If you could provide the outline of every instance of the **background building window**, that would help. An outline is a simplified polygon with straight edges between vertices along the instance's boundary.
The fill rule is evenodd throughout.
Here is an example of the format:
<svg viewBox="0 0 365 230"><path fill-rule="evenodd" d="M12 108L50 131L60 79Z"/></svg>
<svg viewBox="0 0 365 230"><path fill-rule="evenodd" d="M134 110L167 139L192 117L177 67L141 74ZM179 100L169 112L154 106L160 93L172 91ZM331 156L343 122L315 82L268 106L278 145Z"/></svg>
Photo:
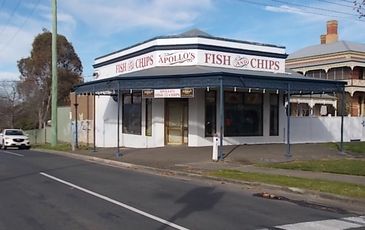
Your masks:
<svg viewBox="0 0 365 230"><path fill-rule="evenodd" d="M216 91L205 92L205 136L208 137L212 137L216 132Z"/></svg>
<svg viewBox="0 0 365 230"><path fill-rule="evenodd" d="M231 92L225 92L225 96L224 115L225 120L224 135L227 136L263 136L263 115L263 97L261 93L253 93Z"/></svg>
<svg viewBox="0 0 365 230"><path fill-rule="evenodd" d="M152 136L152 99L148 98L146 100L146 109L145 120L145 135L148 136Z"/></svg>
<svg viewBox="0 0 365 230"><path fill-rule="evenodd" d="M123 105L122 103L123 108L122 109L123 115L122 119L123 133L141 135L141 95L140 91L135 93L129 94L123 94Z"/></svg>
<svg viewBox="0 0 365 230"><path fill-rule="evenodd" d="M279 134L279 95L277 94L270 94L270 136L278 136Z"/></svg>

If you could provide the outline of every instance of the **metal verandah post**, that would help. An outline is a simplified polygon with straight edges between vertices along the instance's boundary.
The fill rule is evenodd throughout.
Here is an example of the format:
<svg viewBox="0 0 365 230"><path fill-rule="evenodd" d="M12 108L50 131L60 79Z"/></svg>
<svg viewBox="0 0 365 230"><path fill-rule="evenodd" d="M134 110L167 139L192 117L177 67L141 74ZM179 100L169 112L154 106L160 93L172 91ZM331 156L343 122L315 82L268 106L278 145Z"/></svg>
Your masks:
<svg viewBox="0 0 365 230"><path fill-rule="evenodd" d="M223 80L221 76L220 81L220 107L219 105L220 111L220 139L219 154L218 159L222 160L224 159L223 146L223 141L224 123L224 95Z"/></svg>
<svg viewBox="0 0 365 230"><path fill-rule="evenodd" d="M74 102L75 110L75 148L78 149L78 105L77 98L77 94L75 91L75 104Z"/></svg>
<svg viewBox="0 0 365 230"><path fill-rule="evenodd" d="M95 92L95 88L93 88L93 93L94 91L93 96L93 152L96 152L96 110L95 112L96 106L96 101Z"/></svg>
<svg viewBox="0 0 365 230"><path fill-rule="evenodd" d="M341 98L342 96L341 105L341 132L340 153L342 154L344 153L343 144L343 139L344 123L344 116L345 108L344 110L345 104L345 92L344 87L342 87Z"/></svg>
<svg viewBox="0 0 365 230"><path fill-rule="evenodd" d="M290 83L288 84L287 101L288 105L287 106L287 151L285 156L288 158L290 158L292 156L291 153L290 136L290 117L291 113L290 98L290 93L291 95L290 88Z"/></svg>
<svg viewBox="0 0 365 230"><path fill-rule="evenodd" d="M117 104L117 151L116 156L119 157L121 156L120 149L120 83L118 80L118 85L117 102L118 106Z"/></svg>

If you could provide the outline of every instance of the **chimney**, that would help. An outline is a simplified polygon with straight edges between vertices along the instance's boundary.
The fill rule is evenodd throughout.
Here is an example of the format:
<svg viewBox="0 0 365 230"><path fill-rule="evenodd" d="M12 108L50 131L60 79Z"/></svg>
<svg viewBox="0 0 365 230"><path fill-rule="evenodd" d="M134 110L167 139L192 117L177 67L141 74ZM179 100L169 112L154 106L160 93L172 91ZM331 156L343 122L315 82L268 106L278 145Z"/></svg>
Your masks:
<svg viewBox="0 0 365 230"><path fill-rule="evenodd" d="M339 41L338 40L338 24L337 20L329 20L331 21L327 21L327 34L325 35L321 35L320 40L322 45L323 44L327 44L335 42Z"/></svg>
<svg viewBox="0 0 365 230"><path fill-rule="evenodd" d="M326 35L321 35L320 38L320 44L326 44Z"/></svg>

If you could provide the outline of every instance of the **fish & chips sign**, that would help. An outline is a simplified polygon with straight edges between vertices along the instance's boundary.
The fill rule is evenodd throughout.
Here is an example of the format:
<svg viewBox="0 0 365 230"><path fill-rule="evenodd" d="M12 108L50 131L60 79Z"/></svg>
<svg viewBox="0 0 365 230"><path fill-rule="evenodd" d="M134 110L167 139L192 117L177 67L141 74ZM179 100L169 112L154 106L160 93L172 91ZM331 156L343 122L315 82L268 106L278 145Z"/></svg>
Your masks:
<svg viewBox="0 0 365 230"><path fill-rule="evenodd" d="M272 72L285 72L285 60L283 59L270 57L250 55L230 53L226 52L210 51L193 49L191 50L158 51L157 51L124 60L114 65L116 75L117 74L123 74L146 69L159 66L182 66L197 65L238 69Z"/></svg>

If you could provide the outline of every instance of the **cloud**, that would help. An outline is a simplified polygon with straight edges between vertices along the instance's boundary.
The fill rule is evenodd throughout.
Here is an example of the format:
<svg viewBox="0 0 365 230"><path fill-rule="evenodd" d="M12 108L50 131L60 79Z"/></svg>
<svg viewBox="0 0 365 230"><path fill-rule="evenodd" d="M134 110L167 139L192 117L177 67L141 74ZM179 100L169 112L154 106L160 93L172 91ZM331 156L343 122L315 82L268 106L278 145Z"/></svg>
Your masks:
<svg viewBox="0 0 365 230"><path fill-rule="evenodd" d="M40 21L31 17L32 15L26 14L20 9L14 14L10 14L10 12L4 10L2 14L0 14L0 61L1 65L0 70L0 80L9 79L16 80L20 74L17 71L17 61L25 57L29 56L33 40L36 35L41 32L41 28L44 27L44 21ZM28 4L26 7L27 8L31 7Z"/></svg>
<svg viewBox="0 0 365 230"><path fill-rule="evenodd" d="M126 1L112 0L108 1L94 0L87 1L81 0L75 0L71 1L65 1L62 6L65 12L69 12L84 24L100 33L108 35L132 28L139 27L146 27L173 30L177 30L192 25L201 12L210 8L212 4L211 0L188 0L182 1L160 0L142 0Z"/></svg>
<svg viewBox="0 0 365 230"><path fill-rule="evenodd" d="M19 78L20 74L16 72L0 72L0 81L8 80L11 81L19 80Z"/></svg>
<svg viewBox="0 0 365 230"><path fill-rule="evenodd" d="M275 6L267 6L266 5L265 10L278 13L287 13L303 15L308 15L304 11L299 8L293 7L291 7L287 5L282 5L277 7Z"/></svg>

